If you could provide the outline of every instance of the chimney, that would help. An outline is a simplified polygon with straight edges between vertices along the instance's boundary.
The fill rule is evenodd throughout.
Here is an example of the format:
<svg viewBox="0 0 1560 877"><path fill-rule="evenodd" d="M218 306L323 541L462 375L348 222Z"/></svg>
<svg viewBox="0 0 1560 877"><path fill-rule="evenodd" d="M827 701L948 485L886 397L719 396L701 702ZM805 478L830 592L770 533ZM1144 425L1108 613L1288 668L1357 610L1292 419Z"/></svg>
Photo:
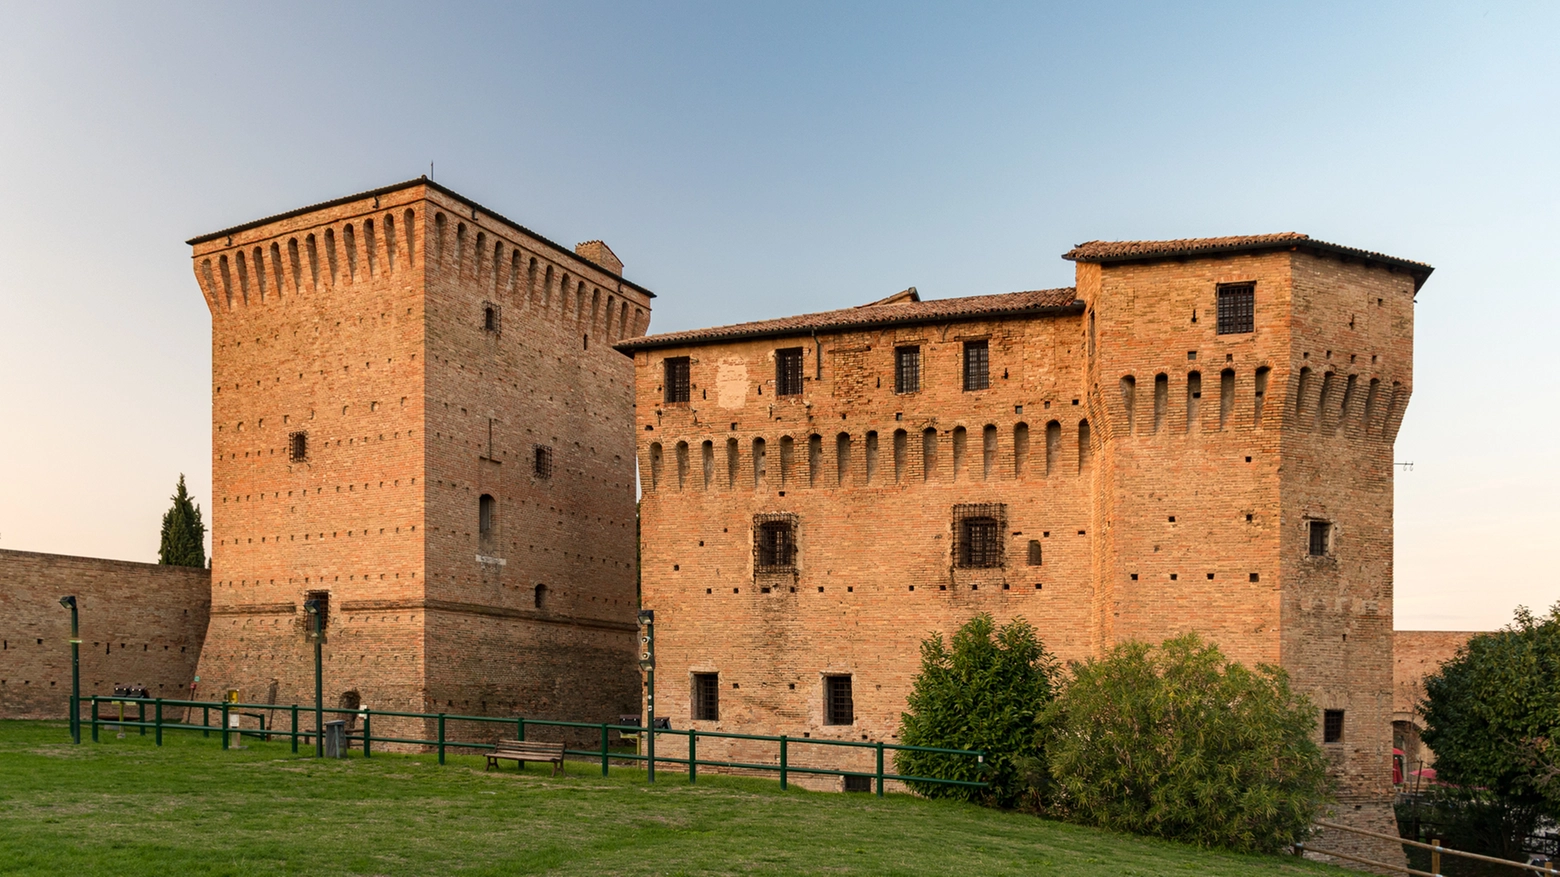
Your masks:
<svg viewBox="0 0 1560 877"><path fill-rule="evenodd" d="M577 244L575 250L578 255L600 266L617 275L622 275L623 265L610 248L601 240L593 240Z"/></svg>

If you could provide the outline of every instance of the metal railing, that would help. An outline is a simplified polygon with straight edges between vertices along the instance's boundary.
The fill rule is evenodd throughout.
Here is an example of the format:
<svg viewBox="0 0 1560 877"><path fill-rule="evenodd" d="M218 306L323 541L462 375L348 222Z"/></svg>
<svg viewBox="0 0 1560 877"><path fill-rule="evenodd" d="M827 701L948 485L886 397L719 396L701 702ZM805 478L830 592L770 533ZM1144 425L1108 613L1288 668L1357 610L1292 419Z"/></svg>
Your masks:
<svg viewBox="0 0 1560 877"><path fill-rule="evenodd" d="M449 722L495 725L514 729L516 739L525 741L528 728L553 728L599 732L599 749L565 748L565 755L600 761L602 776L608 776L610 761L649 762L649 754L611 750L610 732L686 738L688 756L655 755L654 763L685 766L689 783L696 783L700 767L777 773L781 789L786 789L793 774L866 778L874 782L876 794L881 797L888 781L979 788L989 787L988 782L894 774L885 770L886 753L908 751L972 758L984 769L984 752L876 742L660 728L650 729L635 725L554 720L325 707L323 713L362 719L361 731L344 734L349 747L356 743L365 759L373 757L374 745L384 743L427 747L435 751L442 766L450 749L485 751L496 749L496 743L453 739L447 732ZM297 754L300 739L312 739L321 729L299 727L300 710L307 720L315 709L311 706L198 701L155 698L146 699L89 695L92 742L99 742L101 726L135 728L144 736L150 728L159 747L165 731L199 731L208 738L213 731L220 733L222 749L230 748L230 737L290 738L292 751ZM793 764L791 758L794 747L836 747L873 752L875 767L871 772ZM773 763L698 758L700 740L732 740L776 743L778 759ZM374 735L373 720L386 718L422 720L436 725L435 739ZM262 711L290 715L288 730L282 730L274 720L268 730ZM233 726L232 718L259 715L259 729ZM120 716L101 716L99 705L119 706ZM185 721L171 721L167 711L183 709ZM186 720L195 708L201 710L201 723ZM135 708L135 718L123 717L126 707ZM210 723L215 712L220 723Z"/></svg>
<svg viewBox="0 0 1560 877"><path fill-rule="evenodd" d="M1443 846L1436 840L1430 844L1326 821L1317 820L1313 824L1320 828L1346 832L1427 850L1431 852L1431 871L1421 871L1402 865L1381 862L1338 851L1312 848L1302 842L1294 845L1296 855L1302 855L1307 852L1338 858L1391 871L1423 877L1441 877L1441 855L1448 855L1487 863L1507 866L1549 877L1560 877L1560 865L1552 860L1546 865L1535 865L1451 849Z"/></svg>

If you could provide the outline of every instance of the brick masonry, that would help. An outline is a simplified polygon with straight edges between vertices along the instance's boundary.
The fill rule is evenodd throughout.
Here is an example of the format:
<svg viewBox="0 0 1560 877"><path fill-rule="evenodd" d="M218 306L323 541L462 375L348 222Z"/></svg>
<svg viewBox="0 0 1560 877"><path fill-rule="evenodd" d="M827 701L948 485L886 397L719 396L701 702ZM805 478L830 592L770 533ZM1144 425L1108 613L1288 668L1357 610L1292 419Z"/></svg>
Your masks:
<svg viewBox="0 0 1560 877"><path fill-rule="evenodd" d="M316 593L328 597L324 676L327 703L393 710L604 720L634 711L635 515L631 365L610 344L645 331L652 294L618 276L622 263L598 240L571 252L430 181L417 180L193 239L194 272L213 316L213 611L201 672L214 688L238 688L246 701L313 702L312 646L305 639L304 601ZM305 434L303 459L294 459L296 434Z"/></svg>
<svg viewBox="0 0 1560 877"><path fill-rule="evenodd" d="M1442 664L1453 657L1478 632L1462 631L1413 631L1399 630L1394 634L1393 711L1394 746L1403 751L1408 771L1434 766L1435 754L1419 741L1424 722L1418 706L1425 696L1424 679L1437 672Z"/></svg>
<svg viewBox="0 0 1560 877"><path fill-rule="evenodd" d="M68 716L71 685L70 612L57 602L64 595L77 596L80 628L80 675L83 694L109 694L118 685L145 686L154 697L187 698L209 619L210 573L202 569L7 550L0 550L0 718L59 718Z"/></svg>
<svg viewBox="0 0 1560 877"><path fill-rule="evenodd" d="M1078 260L1075 307L1041 316L982 316L892 325L893 303L862 309L867 328L836 327L724 340L642 338L620 346L635 359L643 534L643 601L657 613L659 713L701 729L893 742L918 663L918 645L930 632L950 633L976 612L1028 619L1063 660L1096 656L1118 642L1198 631L1239 661L1280 664L1319 708L1345 711L1343 741L1323 744L1349 813L1381 830L1390 828L1392 673L1392 446L1411 390L1414 277L1377 262L1285 245L1243 252L1119 262ZM999 503L1004 520L1002 568L962 569L954 562L954 506ZM795 514L799 555L794 575L755 572L754 515ZM1255 283L1255 332L1218 335L1215 290L1223 283ZM830 675L852 676L855 715L850 725L827 725L823 693ZM990 389L965 392L960 377L963 344L978 339L990 346ZM692 720L691 676L719 673L720 721ZM922 387L911 395L894 393L894 349L909 344L921 347ZM805 377L800 395L776 396L776 350L801 347ZM691 400L683 405L664 402L664 360L690 357ZM1324 555L1309 555L1306 529L1313 519L1334 526Z"/></svg>

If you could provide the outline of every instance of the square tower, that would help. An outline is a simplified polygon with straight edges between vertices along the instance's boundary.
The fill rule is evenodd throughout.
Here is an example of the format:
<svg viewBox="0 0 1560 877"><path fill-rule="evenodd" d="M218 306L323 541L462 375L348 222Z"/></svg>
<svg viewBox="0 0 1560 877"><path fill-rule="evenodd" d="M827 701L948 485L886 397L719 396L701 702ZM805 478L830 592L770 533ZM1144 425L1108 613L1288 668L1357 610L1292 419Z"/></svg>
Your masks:
<svg viewBox="0 0 1560 877"><path fill-rule="evenodd" d="M621 263L600 240L568 250L424 178L266 218L191 240L195 275L213 316L212 620L200 663L203 692L237 688L244 702L301 703L312 700L313 667L303 608L310 597L324 601L326 706L604 720L635 709L634 643L637 577L631 365L610 346L646 330L653 293L621 277Z"/></svg>

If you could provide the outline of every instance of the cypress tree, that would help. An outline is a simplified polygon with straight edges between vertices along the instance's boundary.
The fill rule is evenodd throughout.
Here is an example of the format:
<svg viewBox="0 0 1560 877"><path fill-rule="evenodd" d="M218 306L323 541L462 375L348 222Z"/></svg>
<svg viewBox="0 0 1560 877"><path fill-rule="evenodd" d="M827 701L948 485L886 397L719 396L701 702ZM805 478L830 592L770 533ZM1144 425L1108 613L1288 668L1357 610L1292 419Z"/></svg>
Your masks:
<svg viewBox="0 0 1560 877"><path fill-rule="evenodd" d="M186 489L184 477L181 472L172 501L172 506L163 517L159 555L159 564L201 567L207 566L203 545L205 531L199 506L192 503Z"/></svg>

